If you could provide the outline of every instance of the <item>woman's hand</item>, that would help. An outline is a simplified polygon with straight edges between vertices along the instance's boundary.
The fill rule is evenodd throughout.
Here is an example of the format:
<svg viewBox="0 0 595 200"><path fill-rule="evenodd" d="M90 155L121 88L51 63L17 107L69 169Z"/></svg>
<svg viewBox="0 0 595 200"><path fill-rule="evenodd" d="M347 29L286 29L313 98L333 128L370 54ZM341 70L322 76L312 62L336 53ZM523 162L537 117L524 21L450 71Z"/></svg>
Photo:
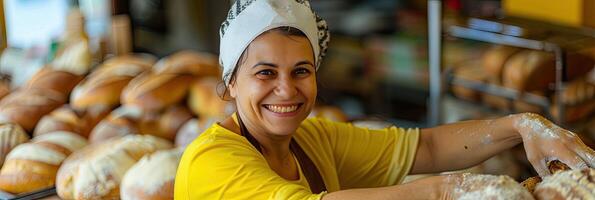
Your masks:
<svg viewBox="0 0 595 200"><path fill-rule="evenodd" d="M515 119L514 125L522 138L526 153L528 159L540 176L544 176L550 173L546 164L550 160L558 160L564 163L573 169L581 169L591 167L595 167L595 151L584 144L577 135L572 132L559 127L543 117L533 113L525 113L514 115Z"/></svg>

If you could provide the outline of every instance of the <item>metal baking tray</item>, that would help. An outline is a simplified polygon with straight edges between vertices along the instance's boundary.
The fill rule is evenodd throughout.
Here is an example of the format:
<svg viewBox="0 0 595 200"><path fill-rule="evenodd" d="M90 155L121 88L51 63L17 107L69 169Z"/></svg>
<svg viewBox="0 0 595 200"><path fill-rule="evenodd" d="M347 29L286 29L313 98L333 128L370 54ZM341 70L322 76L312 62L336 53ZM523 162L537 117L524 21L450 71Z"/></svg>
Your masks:
<svg viewBox="0 0 595 200"><path fill-rule="evenodd" d="M26 193L18 194L13 194L2 191L0 191L0 200L27 200L38 199L51 196L56 195L56 189L55 187L51 187L49 188L43 189L36 191Z"/></svg>

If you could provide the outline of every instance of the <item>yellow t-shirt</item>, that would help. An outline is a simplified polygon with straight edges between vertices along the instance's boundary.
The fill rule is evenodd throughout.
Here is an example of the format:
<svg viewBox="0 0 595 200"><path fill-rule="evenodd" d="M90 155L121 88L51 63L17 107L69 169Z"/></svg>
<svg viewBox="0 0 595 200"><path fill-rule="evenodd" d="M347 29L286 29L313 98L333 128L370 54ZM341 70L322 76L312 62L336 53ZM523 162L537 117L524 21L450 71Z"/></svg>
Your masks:
<svg viewBox="0 0 595 200"><path fill-rule="evenodd" d="M317 118L309 118L303 122L294 135L297 142L317 167L329 192L352 188L364 188L386 186L398 184L409 172L414 160L419 138L419 129L405 129L393 127L378 130L359 128L347 123L339 123ZM270 169L264 157L244 137L222 127L218 124L214 124L187 147L179 165L175 182L175 200L204 199L319 199L325 194L313 194L298 164L300 177L298 181L285 180Z"/></svg>

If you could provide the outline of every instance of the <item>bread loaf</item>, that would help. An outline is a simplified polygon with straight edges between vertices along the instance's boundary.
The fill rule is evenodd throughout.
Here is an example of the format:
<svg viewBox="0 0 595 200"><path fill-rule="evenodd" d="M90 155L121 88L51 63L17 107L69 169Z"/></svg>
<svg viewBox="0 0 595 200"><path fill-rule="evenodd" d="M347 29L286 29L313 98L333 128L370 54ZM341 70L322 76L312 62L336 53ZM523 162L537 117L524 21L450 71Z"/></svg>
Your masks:
<svg viewBox="0 0 595 200"><path fill-rule="evenodd" d="M494 83L500 84L502 81L502 76L503 68L506 62L509 58L520 50L519 48L508 46L496 45L489 48L484 54L482 60L482 65L485 70L491 77L494 81Z"/></svg>
<svg viewBox="0 0 595 200"><path fill-rule="evenodd" d="M503 76L503 85L507 87L522 91L545 90L549 88L550 84L554 83L555 79L555 62L554 55L551 53L529 50L525 50L514 55L506 64ZM575 53L569 53L567 56L567 75L569 80L582 76L593 68L595 62L590 58L581 54Z"/></svg>
<svg viewBox="0 0 595 200"><path fill-rule="evenodd" d="M148 134L160 137L168 140L173 142L175 140L176 134L185 122L192 118L192 113L191 115L190 110L185 107L178 105L174 105L167 108L164 112L160 113L144 113L138 122L139 134Z"/></svg>
<svg viewBox="0 0 595 200"><path fill-rule="evenodd" d="M588 82L586 76L572 81L568 83L563 91L556 95L561 95L562 103L565 107L565 111L564 120L567 122L575 122L586 118L591 116L595 110L595 83ZM551 114L556 118L561 117L557 106L558 98L554 98L552 101L553 103L550 109Z"/></svg>
<svg viewBox="0 0 595 200"><path fill-rule="evenodd" d="M536 186L534 193L537 200L552 200L587 199L595 199L595 169L584 169L582 170L573 170L560 172L543 178L543 181Z"/></svg>
<svg viewBox="0 0 595 200"><path fill-rule="evenodd" d="M53 110L61 106L65 101L64 97L60 94L51 90L44 90L31 89L27 90L18 90L12 93L0 101L0 122L12 122L18 124L27 131L31 132L41 117L49 113Z"/></svg>
<svg viewBox="0 0 595 200"><path fill-rule="evenodd" d="M485 83L488 78L488 73L486 73L486 69L479 66L481 64L476 61L468 62L460 64L454 71L454 77L457 78L469 81L477 82L481 83ZM471 101L476 101L480 100L480 92L475 90L458 85L453 84L452 87L453 94L459 98Z"/></svg>
<svg viewBox="0 0 595 200"><path fill-rule="evenodd" d="M111 112L107 117L102 120L94 127L89 136L89 143L99 143L107 140L114 137L123 136L133 134L140 134L137 123L141 116L143 115L142 110L132 107L121 107Z"/></svg>
<svg viewBox="0 0 595 200"><path fill-rule="evenodd" d="M109 60L86 78L74 89L71 95L71 103L75 108L82 109L93 106L98 106L112 108L120 104L120 95L125 86L136 76L145 71L149 70L151 67L140 61L135 60L135 57L130 57L130 59L126 59L124 58L114 58Z"/></svg>
<svg viewBox="0 0 595 200"><path fill-rule="evenodd" d="M46 115L40 120L35 128L34 134L35 136L50 132L57 131L67 131L76 133L86 138L89 136L90 132L100 120L104 118L109 112L109 110L104 108L98 107L92 108L85 110L81 110L75 109L68 105L65 105L51 112L50 114Z"/></svg>
<svg viewBox="0 0 595 200"><path fill-rule="evenodd" d="M120 195L120 183L128 169L132 166L145 155L159 150L171 148L172 146L168 141L149 135L128 135L123 137L117 138L101 143L88 146L81 150L76 152L68 158L60 168L56 180L56 187L58 195L64 199L119 199Z"/></svg>
<svg viewBox="0 0 595 200"><path fill-rule="evenodd" d="M24 87L26 90L31 89L47 90L51 90L60 93L63 97L67 97L76 85L82 80L83 76L74 74L64 71L55 70L50 67L45 66L40 70L28 81Z"/></svg>
<svg viewBox="0 0 595 200"><path fill-rule="evenodd" d="M122 184L120 192L122 200L163 200L174 199L174 181L178 165L184 151L181 147L175 149L158 151L154 153L146 155L138 162L129 169L122 180Z"/></svg>
<svg viewBox="0 0 595 200"><path fill-rule="evenodd" d="M525 50L515 54L509 59L504 68L502 81L504 86L521 91L534 90L543 90L548 88L548 84L552 81L547 77L552 75L550 70L554 69L554 55L550 53L539 51L529 50Z"/></svg>
<svg viewBox="0 0 595 200"><path fill-rule="evenodd" d="M0 190L16 194L20 193L29 192L53 186L58 168L64 159L73 152L81 148L87 144L86 140L82 137L74 133L60 131L50 133L34 138L31 142L19 145L8 154L5 163L0 171Z"/></svg>
<svg viewBox="0 0 595 200"><path fill-rule="evenodd" d="M561 93L562 97L562 103L569 106L581 104L585 102L595 100L595 83L587 81L586 77L582 77L584 78L579 78L569 82Z"/></svg>
<svg viewBox="0 0 595 200"><path fill-rule="evenodd" d="M107 66L119 66L123 64L128 65L128 64L133 65L137 65L147 69L151 68L155 63L158 59L154 56L149 54L125 54L127 55L122 55L110 58L104 61L100 67L98 68L100 69Z"/></svg>
<svg viewBox="0 0 595 200"><path fill-rule="evenodd" d="M126 106L135 106L151 112L157 112L171 105L181 102L186 95L190 84L194 77L190 75L180 74L165 74L143 73L135 78L124 88L121 99L122 104Z"/></svg>
<svg viewBox="0 0 595 200"><path fill-rule="evenodd" d="M1 123L0 126L0 167L3 164L6 156L14 147L18 145L26 142L29 140L29 136L19 125L11 123Z"/></svg>
<svg viewBox="0 0 595 200"><path fill-rule="evenodd" d="M222 73L218 64L218 59L215 55L208 53L204 53L187 50L175 53L160 60L154 67L154 71L157 73L169 73L184 74L188 74L200 77L207 76L215 77L217 78L221 77L221 73Z"/></svg>
<svg viewBox="0 0 595 200"><path fill-rule="evenodd" d="M530 193L533 193L537 185L542 181L541 177L537 176L533 177L531 177L522 182L521 181L521 185L527 189Z"/></svg>
<svg viewBox="0 0 595 200"><path fill-rule="evenodd" d="M347 116L346 115L340 108L332 106L316 106L312 111L309 116L310 117L316 117L330 119L328 120L339 122L347 122L348 120Z"/></svg>
<svg viewBox="0 0 595 200"><path fill-rule="evenodd" d="M517 182L511 178L507 176L481 175L469 174L465 174L457 185L453 193L454 199L463 200L488 199L499 200L534 200L533 196Z"/></svg>
<svg viewBox="0 0 595 200"><path fill-rule="evenodd" d="M217 86L220 81L215 78L202 78L193 82L190 88L190 92L188 102L190 108L193 112L195 114L202 118L203 117L207 118L228 116L236 110L232 102L225 101L218 96L217 91Z"/></svg>
<svg viewBox="0 0 595 200"><path fill-rule="evenodd" d="M209 128L215 123L222 121L223 118L194 118L187 121L179 130L176 136L175 141L176 146L184 148L192 142L192 141Z"/></svg>

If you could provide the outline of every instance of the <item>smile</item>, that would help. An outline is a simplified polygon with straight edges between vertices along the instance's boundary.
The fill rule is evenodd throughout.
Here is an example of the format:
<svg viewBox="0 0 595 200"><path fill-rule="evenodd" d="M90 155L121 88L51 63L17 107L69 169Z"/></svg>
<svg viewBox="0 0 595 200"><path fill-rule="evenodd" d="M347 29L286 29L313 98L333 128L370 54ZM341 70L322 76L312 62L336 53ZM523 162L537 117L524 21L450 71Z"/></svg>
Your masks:
<svg viewBox="0 0 595 200"><path fill-rule="evenodd" d="M304 103L301 103L297 104L281 105L265 104L263 105L266 109L272 112L277 113L289 113L294 112Z"/></svg>

